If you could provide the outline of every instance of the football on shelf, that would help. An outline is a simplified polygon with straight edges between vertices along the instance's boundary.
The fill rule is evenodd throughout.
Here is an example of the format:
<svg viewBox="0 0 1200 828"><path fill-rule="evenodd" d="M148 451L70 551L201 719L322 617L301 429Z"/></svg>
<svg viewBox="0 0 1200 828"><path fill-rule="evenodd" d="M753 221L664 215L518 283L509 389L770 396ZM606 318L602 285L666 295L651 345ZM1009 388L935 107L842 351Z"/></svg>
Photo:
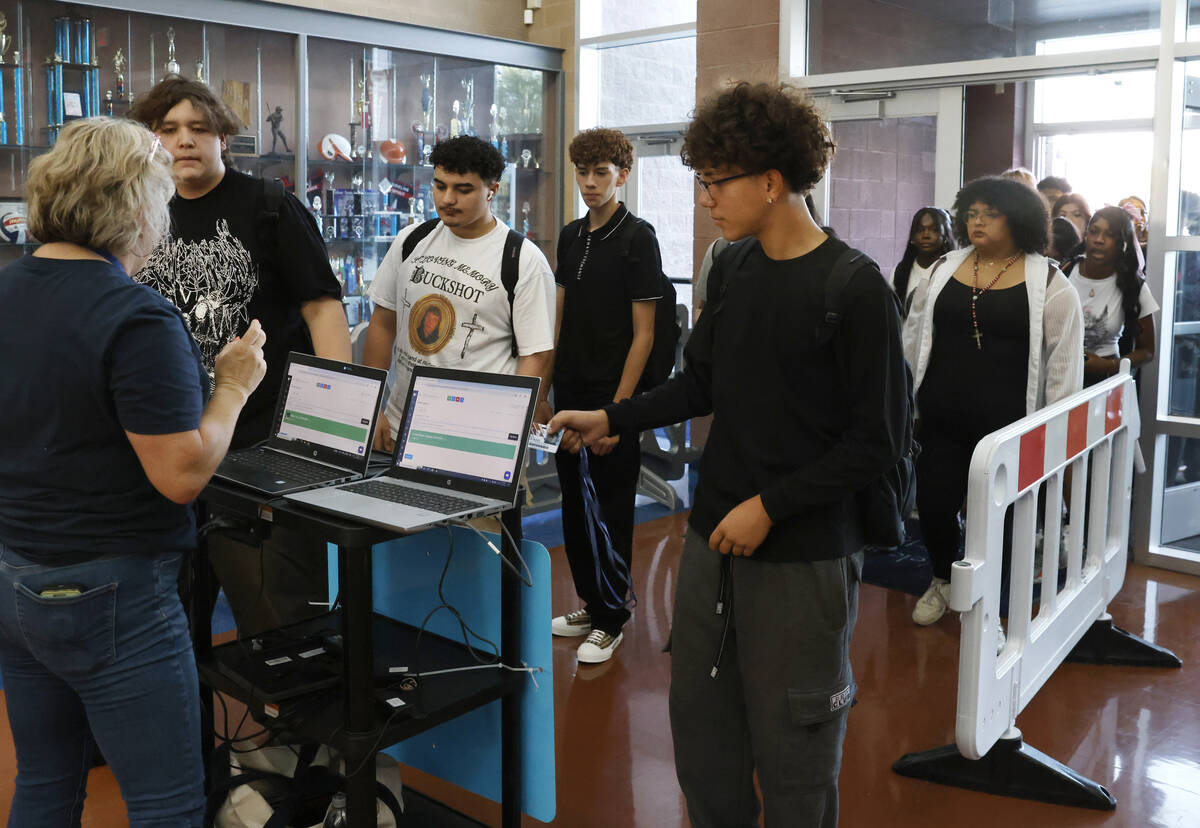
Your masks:
<svg viewBox="0 0 1200 828"><path fill-rule="evenodd" d="M350 143L347 138L339 134L331 133L326 135L319 141L319 153L328 160L343 159L348 161L352 160L352 151Z"/></svg>
<svg viewBox="0 0 1200 828"><path fill-rule="evenodd" d="M379 147L379 153L387 162L397 164L404 164L406 159L406 151L403 144L392 139L381 141Z"/></svg>

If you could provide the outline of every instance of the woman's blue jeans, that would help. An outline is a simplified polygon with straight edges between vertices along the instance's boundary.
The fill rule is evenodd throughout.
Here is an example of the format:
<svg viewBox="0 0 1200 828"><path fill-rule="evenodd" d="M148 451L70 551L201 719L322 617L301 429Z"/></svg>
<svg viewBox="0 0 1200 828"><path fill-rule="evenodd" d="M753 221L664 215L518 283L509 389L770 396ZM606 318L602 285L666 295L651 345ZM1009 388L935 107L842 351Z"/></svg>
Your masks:
<svg viewBox="0 0 1200 828"><path fill-rule="evenodd" d="M133 828L191 828L202 823L204 804L197 675L188 626L176 588L182 553L111 556L74 565L57 567L36 564L0 542L0 665L19 768L8 828L73 828L80 824L95 739L116 778ZM41 597L41 591L61 586L78 588L82 593L74 597Z"/></svg>

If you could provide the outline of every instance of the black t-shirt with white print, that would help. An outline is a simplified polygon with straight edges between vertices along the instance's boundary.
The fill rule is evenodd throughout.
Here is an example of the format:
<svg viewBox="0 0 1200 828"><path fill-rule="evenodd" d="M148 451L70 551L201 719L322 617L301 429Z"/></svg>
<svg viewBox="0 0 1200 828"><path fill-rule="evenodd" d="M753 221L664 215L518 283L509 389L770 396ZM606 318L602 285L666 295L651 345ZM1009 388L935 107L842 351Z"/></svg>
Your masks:
<svg viewBox="0 0 1200 828"><path fill-rule="evenodd" d="M277 221L266 216L264 181L229 169L220 183L209 193L191 200L176 195L171 202L172 236L160 243L136 279L155 288L181 310L211 375L216 357L225 344L244 332L252 319L259 319L267 336L264 352L268 371L240 415L232 444L235 449L249 445L268 437L288 351L313 352L312 340L300 312L301 304L325 296L340 297L341 289L329 266L328 256L313 219L296 198L288 193L280 206Z"/></svg>

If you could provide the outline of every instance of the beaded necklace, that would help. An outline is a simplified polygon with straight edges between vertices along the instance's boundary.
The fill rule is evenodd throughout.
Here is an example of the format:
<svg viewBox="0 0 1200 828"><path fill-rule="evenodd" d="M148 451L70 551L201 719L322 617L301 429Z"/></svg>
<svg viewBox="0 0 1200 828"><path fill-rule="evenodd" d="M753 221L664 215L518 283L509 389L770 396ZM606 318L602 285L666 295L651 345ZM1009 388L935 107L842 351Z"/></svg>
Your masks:
<svg viewBox="0 0 1200 828"><path fill-rule="evenodd" d="M974 255L971 306L971 313L974 332L973 336L978 350L982 350L982 335L977 321L976 304L978 298L995 285L1003 275L1023 254L1019 251L1007 262L990 282L981 289L979 288L978 277L980 258L978 251Z"/></svg>

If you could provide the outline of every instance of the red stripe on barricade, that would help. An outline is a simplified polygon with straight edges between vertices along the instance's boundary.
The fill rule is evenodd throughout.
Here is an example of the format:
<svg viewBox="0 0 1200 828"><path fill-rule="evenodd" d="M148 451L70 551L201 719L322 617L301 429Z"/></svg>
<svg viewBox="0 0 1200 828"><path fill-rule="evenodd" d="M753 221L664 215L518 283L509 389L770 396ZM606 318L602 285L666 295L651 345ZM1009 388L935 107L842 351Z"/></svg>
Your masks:
<svg viewBox="0 0 1200 828"><path fill-rule="evenodd" d="M1111 433L1121 426L1123 422L1123 406L1125 385L1121 385L1108 393L1106 403L1105 434Z"/></svg>
<svg viewBox="0 0 1200 828"><path fill-rule="evenodd" d="M1042 478L1045 472L1046 425L1044 424L1021 436L1019 454L1018 490L1022 491Z"/></svg>
<svg viewBox="0 0 1200 828"><path fill-rule="evenodd" d="M1071 460L1085 450L1087 446L1087 435L1089 411L1089 403L1084 403L1069 411L1065 460Z"/></svg>

